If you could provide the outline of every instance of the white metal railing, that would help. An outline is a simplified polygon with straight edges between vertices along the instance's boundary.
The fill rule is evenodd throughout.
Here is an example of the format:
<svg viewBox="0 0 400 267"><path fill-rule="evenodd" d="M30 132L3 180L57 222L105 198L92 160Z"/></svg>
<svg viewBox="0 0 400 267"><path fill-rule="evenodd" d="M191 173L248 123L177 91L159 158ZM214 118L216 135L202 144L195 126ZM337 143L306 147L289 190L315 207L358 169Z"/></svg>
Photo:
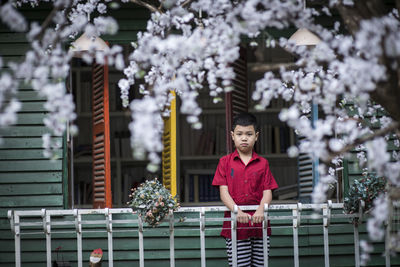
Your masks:
<svg viewBox="0 0 400 267"><path fill-rule="evenodd" d="M51 239L53 233L76 232L77 248L77 261L78 267L82 267L82 234L85 230L82 226L97 225L104 225L108 241L108 266L113 267L113 226L124 225L132 225L138 233L139 245L139 266L144 267L143 222L139 216L134 218L113 219L114 214L132 214L132 208L107 209L85 209L63 210L8 210L8 216L15 241L15 266L21 267L21 235L34 233L44 234L46 239L46 253L47 267L51 267ZM267 221L282 220L292 220L294 260L294 266L299 267L299 253L298 230L302 221L307 219L314 220L315 227L315 220L322 219L324 246L325 267L329 267L329 227L332 219L339 218L360 218L361 212L354 214L332 213L332 210L343 210L343 203L334 203L330 201L325 204L310 204L264 205L264 212L263 233L264 239L264 266L268 267L267 228ZM233 266L237 266L237 225L236 218L238 209L237 205L231 213L231 218L206 218L206 212L227 211L227 207L180 207L178 213L195 212L200 215L196 218L187 218L185 222L199 222L201 267L206 267L205 234L207 221L222 221L227 220L231 221L232 241L232 260ZM174 217L172 210L165 220L169 225L170 255L170 266L175 267L174 226L181 220ZM355 266L360 266L359 239L358 224L354 224L354 244ZM104 220L95 219L91 220L82 220L82 216L91 214L104 215ZM285 211L291 211L291 215L270 215L269 211ZM302 214L305 210L322 210L322 213ZM239 206L243 210L255 210L258 206ZM60 229L69 225L70 229Z"/></svg>

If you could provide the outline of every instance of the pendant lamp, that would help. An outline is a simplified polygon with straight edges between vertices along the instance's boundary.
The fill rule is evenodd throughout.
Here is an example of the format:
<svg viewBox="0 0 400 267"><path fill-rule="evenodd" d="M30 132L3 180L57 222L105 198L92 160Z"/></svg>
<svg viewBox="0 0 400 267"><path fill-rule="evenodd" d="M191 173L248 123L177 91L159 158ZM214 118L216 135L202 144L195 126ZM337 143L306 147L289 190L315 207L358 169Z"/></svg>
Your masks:
<svg viewBox="0 0 400 267"><path fill-rule="evenodd" d="M71 45L70 51L75 54L78 54L84 51L88 51L94 48L94 50L99 51L103 51L109 49L109 47L104 40L97 36L89 36L85 31L79 38L74 41Z"/></svg>
<svg viewBox="0 0 400 267"><path fill-rule="evenodd" d="M297 45L314 46L321 42L321 39L313 33L308 30L304 28L299 28L289 39L289 41L293 42Z"/></svg>
<svg viewBox="0 0 400 267"><path fill-rule="evenodd" d="M314 46L321 42L321 39L313 33L308 30L309 29L303 28L299 28L289 39L289 41L293 42L297 45L299 46L301 45L310 46ZM303 0L303 8L305 11L306 7L306 0Z"/></svg>

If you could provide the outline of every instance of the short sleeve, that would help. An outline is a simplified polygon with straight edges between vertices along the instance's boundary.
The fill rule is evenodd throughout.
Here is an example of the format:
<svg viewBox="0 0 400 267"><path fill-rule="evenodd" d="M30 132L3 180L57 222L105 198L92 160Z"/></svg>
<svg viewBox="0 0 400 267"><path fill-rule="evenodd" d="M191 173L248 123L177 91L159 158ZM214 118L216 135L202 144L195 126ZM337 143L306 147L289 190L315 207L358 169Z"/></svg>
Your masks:
<svg viewBox="0 0 400 267"><path fill-rule="evenodd" d="M227 185L226 172L226 157L224 157L220 159L214 176L212 184L214 186Z"/></svg>
<svg viewBox="0 0 400 267"><path fill-rule="evenodd" d="M276 183L275 179L272 174L270 170L268 161L266 161L265 166L265 170L264 183L263 190L273 190L278 188L278 184Z"/></svg>

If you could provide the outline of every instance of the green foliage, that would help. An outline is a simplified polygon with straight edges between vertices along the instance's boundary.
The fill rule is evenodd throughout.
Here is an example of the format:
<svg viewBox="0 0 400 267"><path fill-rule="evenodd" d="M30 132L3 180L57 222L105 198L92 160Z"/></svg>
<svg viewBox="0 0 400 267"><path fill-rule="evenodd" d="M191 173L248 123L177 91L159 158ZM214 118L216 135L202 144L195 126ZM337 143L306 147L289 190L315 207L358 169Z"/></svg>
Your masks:
<svg viewBox="0 0 400 267"><path fill-rule="evenodd" d="M131 200L128 204L131 206L134 212L138 212L139 216L141 216L145 222L154 227L158 225L168 213L170 209L174 211L179 208L179 204L175 198L171 195L169 190L164 187L157 179L147 181L141 184L138 188L132 189Z"/></svg>
<svg viewBox="0 0 400 267"><path fill-rule="evenodd" d="M375 175L367 173L363 178L356 179L350 188L348 196L344 200L344 212L348 214L354 213L358 212L361 199L363 201L365 205L362 209L367 212L372 208L374 199L381 193L385 191L386 179L382 177L376 177Z"/></svg>

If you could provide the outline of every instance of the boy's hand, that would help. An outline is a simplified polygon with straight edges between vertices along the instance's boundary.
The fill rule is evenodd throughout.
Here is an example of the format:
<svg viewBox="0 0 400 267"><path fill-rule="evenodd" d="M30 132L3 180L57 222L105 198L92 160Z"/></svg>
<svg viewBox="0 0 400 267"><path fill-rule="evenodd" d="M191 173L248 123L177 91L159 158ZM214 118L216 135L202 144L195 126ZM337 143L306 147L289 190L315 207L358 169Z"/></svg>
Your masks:
<svg viewBox="0 0 400 267"><path fill-rule="evenodd" d="M251 219L251 215L248 214L244 212L239 209L238 212L237 217L237 221L240 223L248 223Z"/></svg>
<svg viewBox="0 0 400 267"><path fill-rule="evenodd" d="M255 223L262 223L264 219L264 215L263 211L257 210L256 211L253 215L252 218L252 222Z"/></svg>

